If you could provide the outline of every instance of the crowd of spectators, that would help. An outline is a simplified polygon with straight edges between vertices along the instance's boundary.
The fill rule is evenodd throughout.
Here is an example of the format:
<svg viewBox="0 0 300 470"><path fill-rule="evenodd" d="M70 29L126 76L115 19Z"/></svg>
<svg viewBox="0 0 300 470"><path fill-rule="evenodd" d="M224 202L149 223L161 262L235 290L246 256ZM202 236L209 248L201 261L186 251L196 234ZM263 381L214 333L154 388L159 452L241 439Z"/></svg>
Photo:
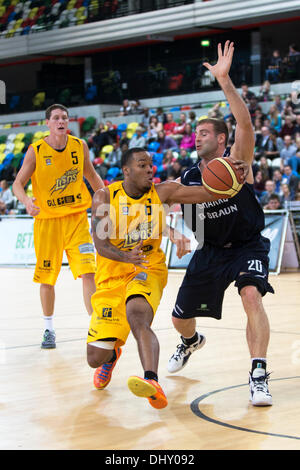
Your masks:
<svg viewBox="0 0 300 470"><path fill-rule="evenodd" d="M198 160L195 144L195 129L199 119L193 110L181 110L174 119L174 113L160 108L155 110L144 107L138 101L134 102L124 100L118 116L132 116L132 122L117 125L111 120L98 123L94 131L82 136L88 143L91 159L96 169L107 185L114 181L122 179L121 161L123 153L130 147L141 147L150 152L153 158L154 183L158 183L170 179L175 179L181 176L182 172L191 167ZM284 97L273 94L271 83L267 81L262 84L259 93L255 94L246 84L242 85L241 95L248 107L251 116L255 138L255 149L253 167L255 195L264 209L285 208L290 201L300 200L300 103L297 90ZM217 103L207 111L207 117L223 118L227 125L229 134L228 147L234 143L235 133L235 120L227 105ZM0 210L2 214L10 212L11 201L3 200L10 194L6 191L14 179L15 171L10 175L7 168L0 175L1 182L0 189Z"/></svg>
<svg viewBox="0 0 300 470"><path fill-rule="evenodd" d="M272 83L277 83L283 80L288 79L294 80L299 77L300 63L300 52L297 47L295 43L291 43L286 54L282 56L280 51L277 49L273 50L272 54L267 60L265 72L265 79Z"/></svg>
<svg viewBox="0 0 300 470"><path fill-rule="evenodd" d="M126 127L122 131L110 121L100 123L98 129L87 138L95 168L107 184L122 178L121 163L122 154L130 147L143 147L153 155L154 171L154 181L159 182L180 177L184 170L191 167L197 160L197 155L195 147L195 130L198 120L194 111L181 111L175 120L174 113L169 111L165 112L159 107L155 113L137 102L131 102L124 100L118 116L134 115L137 126L131 136ZM270 82L266 80L256 95L246 84L242 84L241 95L248 107L252 120L255 137L255 148L253 168L254 178L254 189L258 200L264 209L277 208L283 208L291 201L300 200L300 108L297 97L297 91L293 91L283 99L278 95L274 94ZM209 109L207 116L225 119L228 128L229 136L228 146L233 145L235 136L235 122L229 108L222 108L219 102ZM262 103L267 103L267 111L265 105L263 110ZM108 154L102 151L109 149Z"/></svg>

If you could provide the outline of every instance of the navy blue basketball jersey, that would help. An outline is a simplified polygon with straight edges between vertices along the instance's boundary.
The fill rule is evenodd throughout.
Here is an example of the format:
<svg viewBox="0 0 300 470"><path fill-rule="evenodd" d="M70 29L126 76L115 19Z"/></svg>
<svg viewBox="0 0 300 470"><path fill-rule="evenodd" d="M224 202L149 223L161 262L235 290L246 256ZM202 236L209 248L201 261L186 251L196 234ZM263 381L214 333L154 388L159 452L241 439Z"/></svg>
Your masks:
<svg viewBox="0 0 300 470"><path fill-rule="evenodd" d="M252 184L245 183L239 193L235 196L229 199L221 199L216 201L199 204L193 204L191 208L186 205L182 205L182 209L185 223L194 234L198 243L204 243L222 247L229 244L238 245L251 240L259 239L261 231L265 228L264 214L262 208L256 198ZM198 162L189 169L185 171L181 177L181 183L187 186L202 185L202 178L199 166L200 162ZM204 223L204 231L198 228Z"/></svg>

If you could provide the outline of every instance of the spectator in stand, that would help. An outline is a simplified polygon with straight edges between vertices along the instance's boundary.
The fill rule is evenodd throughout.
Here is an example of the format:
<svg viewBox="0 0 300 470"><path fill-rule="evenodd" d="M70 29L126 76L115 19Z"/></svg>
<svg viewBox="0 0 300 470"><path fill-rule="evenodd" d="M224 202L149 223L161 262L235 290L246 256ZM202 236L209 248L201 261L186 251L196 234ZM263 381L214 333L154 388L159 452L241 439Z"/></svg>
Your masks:
<svg viewBox="0 0 300 470"><path fill-rule="evenodd" d="M167 179L172 179L176 180L176 179L181 177L182 172L182 168L181 164L180 159L177 159L173 161L170 168L169 167L169 171Z"/></svg>
<svg viewBox="0 0 300 470"><path fill-rule="evenodd" d="M275 186L275 193L281 196L282 194L281 186L282 180L282 173L280 169L274 169L273 174L273 179Z"/></svg>
<svg viewBox="0 0 300 470"><path fill-rule="evenodd" d="M148 107L144 107L143 112L143 114L140 123L145 129L147 129L149 125L151 115Z"/></svg>
<svg viewBox="0 0 300 470"><path fill-rule="evenodd" d="M184 148L180 148L179 157L180 162L182 171L183 171L192 167L194 163L192 159L190 157L186 149Z"/></svg>
<svg viewBox="0 0 300 470"><path fill-rule="evenodd" d="M229 146L233 145L235 138L235 122L233 118L231 117L227 117L225 120L226 125L228 130L228 146Z"/></svg>
<svg viewBox="0 0 300 470"><path fill-rule="evenodd" d="M172 133L171 135L173 139L177 142L181 140L185 132L187 121L186 114L184 113L180 113L179 121L174 128Z"/></svg>
<svg viewBox="0 0 300 470"><path fill-rule="evenodd" d="M108 120L107 120L105 124L107 133L108 133L109 137L111 141L111 143L117 141L117 126L112 123L112 121Z"/></svg>
<svg viewBox="0 0 300 470"><path fill-rule="evenodd" d="M166 117L167 121L164 125L164 131L166 136L175 134L174 133L174 129L177 125L173 118L173 114L171 113L167 113Z"/></svg>
<svg viewBox="0 0 300 470"><path fill-rule="evenodd" d="M283 139L286 135L292 136L293 135L295 126L293 121L295 120L290 116L287 116L284 118L285 122L279 134Z"/></svg>
<svg viewBox="0 0 300 470"><path fill-rule="evenodd" d="M268 117L270 121L270 127L274 129L278 132L282 131L281 130L282 124L282 120L281 115L278 109L275 104L270 106L269 111Z"/></svg>
<svg viewBox="0 0 300 470"><path fill-rule="evenodd" d="M172 164L175 159L172 150L167 150L163 158L162 164L164 169L161 175L161 179L162 181L166 180L172 169Z"/></svg>
<svg viewBox="0 0 300 470"><path fill-rule="evenodd" d="M257 106L256 110L254 112L254 119L253 123L255 120L256 119L260 119L262 123L263 126L264 124L264 122L267 116L264 114L260 106Z"/></svg>
<svg viewBox="0 0 300 470"><path fill-rule="evenodd" d="M113 150L109 153L105 159L104 164L108 169L115 167L121 168L121 163L122 151L118 143L114 142L113 145Z"/></svg>
<svg viewBox="0 0 300 470"><path fill-rule="evenodd" d="M255 94L249 90L248 86L244 81L241 86L241 96L243 100L244 100L247 105L251 104L250 103L251 98L255 97Z"/></svg>
<svg viewBox="0 0 300 470"><path fill-rule="evenodd" d="M291 164L292 162L293 157L296 157L297 149L296 145L293 143L291 135L285 135L283 140L284 142L284 146L282 150L280 152L281 164L281 168L288 164Z"/></svg>
<svg viewBox="0 0 300 470"><path fill-rule="evenodd" d="M257 98L254 96L250 98L248 106L248 108L251 118L253 124L254 122L254 121L257 116L257 112L260 111L263 118L264 118L263 115L261 107L258 103Z"/></svg>
<svg viewBox="0 0 300 470"><path fill-rule="evenodd" d="M294 116L294 120L300 113L300 98L299 100L300 85L299 81L296 81L297 87L297 89L291 91L290 97L291 99L291 104L292 112ZM299 60L299 69L300 67L300 58ZM299 75L298 79L300 76L300 69L299 71Z"/></svg>
<svg viewBox="0 0 300 470"><path fill-rule="evenodd" d="M94 151L96 156L98 156L103 146L107 145L111 145L113 143L113 139L111 133L107 131L107 130L103 122L100 122L98 128L88 139L88 143L90 144Z"/></svg>
<svg viewBox="0 0 300 470"><path fill-rule="evenodd" d="M13 207L14 203L13 195L8 183L5 179L0 182L1 193L0 191L0 214L4 215L8 213Z"/></svg>
<svg viewBox="0 0 300 470"><path fill-rule="evenodd" d="M275 136L276 140L276 145L279 153L283 148L284 146L284 142L283 140L279 135L279 133L275 130L271 130L271 134L273 134ZM279 154L278 156L280 156Z"/></svg>
<svg viewBox="0 0 300 470"><path fill-rule="evenodd" d="M159 107L158 107L156 111L156 115L159 121L160 122L164 125L167 121L166 115L163 110L163 108Z"/></svg>
<svg viewBox="0 0 300 470"><path fill-rule="evenodd" d="M259 159L261 156L265 155L267 151L273 150L272 140L270 138L270 130L267 126L263 126L261 130L261 139L259 140L257 148L255 150L255 159Z"/></svg>
<svg viewBox="0 0 300 470"><path fill-rule="evenodd" d="M287 204L285 204L291 202L289 201L294 201L296 198L297 190L298 186L296 189L295 195L293 196L287 183L282 183L281 186L282 193L281 200L281 205L282 203L283 207L286 207Z"/></svg>
<svg viewBox="0 0 300 470"><path fill-rule="evenodd" d="M278 138L278 134L276 130L272 129L270 129L268 148L265 153L265 157L271 160L273 160L280 157L280 151L283 146L283 142L282 139ZM280 146L280 142L282 143Z"/></svg>
<svg viewBox="0 0 300 470"><path fill-rule="evenodd" d="M265 79L268 80L273 83L277 83L279 81L281 73L281 67L282 61L280 53L280 51L276 49L277 50L274 50L267 66L267 68L265 71Z"/></svg>
<svg viewBox="0 0 300 470"><path fill-rule="evenodd" d="M300 135L300 114L297 114L295 120L294 125L293 134L292 134L294 139L296 140L296 138L299 137L295 135L298 134Z"/></svg>
<svg viewBox="0 0 300 470"><path fill-rule="evenodd" d="M188 116L187 123L189 123L192 127L193 131L195 131L198 121L197 121L195 112L194 111L190 111Z"/></svg>
<svg viewBox="0 0 300 470"><path fill-rule="evenodd" d="M297 173L296 173L292 171L292 167L289 165L285 165L283 171L282 179L282 183L288 184L292 197L295 197L298 187L299 179Z"/></svg>
<svg viewBox="0 0 300 470"><path fill-rule="evenodd" d="M282 104L281 96L279 95L275 95L274 98L274 104L277 108L280 114L282 114L282 113L284 109L283 102Z"/></svg>
<svg viewBox="0 0 300 470"><path fill-rule="evenodd" d="M294 112L294 106L291 97L288 97L285 102L284 107L282 113L282 117L284 121L287 117L290 118L293 122L296 118L296 114Z"/></svg>
<svg viewBox="0 0 300 470"><path fill-rule="evenodd" d="M135 101L130 102L130 105L132 110L132 114L142 114L144 112L144 108L141 105L139 100L135 100Z"/></svg>
<svg viewBox="0 0 300 470"><path fill-rule="evenodd" d="M264 185L267 180L271 180L272 179L273 171L272 167L273 166L269 165L268 160L266 157L267 156L262 156L259 161L259 168L262 174L262 178L264 183Z"/></svg>
<svg viewBox="0 0 300 470"><path fill-rule="evenodd" d="M129 148L137 147L142 148L146 148L146 138L143 136L144 132L144 128L140 126L138 126L135 133L130 140L129 144Z"/></svg>
<svg viewBox="0 0 300 470"><path fill-rule="evenodd" d="M208 115L209 118L224 119L224 116L221 110L220 109L221 105L220 101L213 106L211 110L209 110Z"/></svg>
<svg viewBox="0 0 300 470"><path fill-rule="evenodd" d="M258 117L256 117L254 121L253 127L255 136L255 148L261 147L260 146L262 139L262 126L263 128L262 120Z"/></svg>
<svg viewBox="0 0 300 470"><path fill-rule="evenodd" d="M288 57L300 57L300 53L296 44L294 43L293 43L289 45L289 48Z"/></svg>
<svg viewBox="0 0 300 470"><path fill-rule="evenodd" d="M263 179L263 176L261 170L258 170L254 178L254 182L253 186L256 197L260 200L260 198L263 192L264 192L265 186Z"/></svg>
<svg viewBox="0 0 300 470"><path fill-rule="evenodd" d="M297 194L296 195L296 199L294 200L299 201L300 201L300 182L299 180Z"/></svg>
<svg viewBox="0 0 300 470"><path fill-rule="evenodd" d="M260 203L263 208L269 201L271 195L275 193L276 185L275 187L275 182L272 180L268 180L265 182L264 189L265 189L262 193L260 199Z"/></svg>
<svg viewBox="0 0 300 470"><path fill-rule="evenodd" d="M124 99L123 102L122 107L121 105L119 116L124 116L132 114L132 109L128 100L129 99Z"/></svg>
<svg viewBox="0 0 300 470"><path fill-rule="evenodd" d="M159 121L157 116L156 115L152 115L150 118L149 123L148 130L147 128L148 134L148 141L150 140L157 139L159 130L163 130L163 124Z"/></svg>
<svg viewBox="0 0 300 470"><path fill-rule="evenodd" d="M264 207L264 210L277 210L282 209L282 207L281 200L278 194L272 194L270 197L268 204Z"/></svg>
<svg viewBox="0 0 300 470"><path fill-rule="evenodd" d="M258 96L258 100L259 102L268 101L272 101L274 94L272 90L271 89L271 85L269 81L267 79L262 85L259 92Z"/></svg>
<svg viewBox="0 0 300 470"><path fill-rule="evenodd" d="M300 133L299 136L297 136L295 140L295 144L297 148L296 155L294 159L290 162L291 165L293 170L297 172L298 175L300 175Z"/></svg>
<svg viewBox="0 0 300 470"><path fill-rule="evenodd" d="M165 131L159 131L157 140L160 145L159 149L158 150L159 153L165 153L166 150L178 150L178 146L175 140L173 139L169 136L165 134Z"/></svg>
<svg viewBox="0 0 300 470"><path fill-rule="evenodd" d="M127 131L125 130L126 131L122 131L121 134L119 142L119 144L120 147L121 149L123 144L127 144L128 147L129 145L130 140L127 136Z"/></svg>
<svg viewBox="0 0 300 470"><path fill-rule="evenodd" d="M195 134L192 129L192 127L190 124L186 124L184 133L180 143L180 148L184 148L187 152L191 152L195 150Z"/></svg>

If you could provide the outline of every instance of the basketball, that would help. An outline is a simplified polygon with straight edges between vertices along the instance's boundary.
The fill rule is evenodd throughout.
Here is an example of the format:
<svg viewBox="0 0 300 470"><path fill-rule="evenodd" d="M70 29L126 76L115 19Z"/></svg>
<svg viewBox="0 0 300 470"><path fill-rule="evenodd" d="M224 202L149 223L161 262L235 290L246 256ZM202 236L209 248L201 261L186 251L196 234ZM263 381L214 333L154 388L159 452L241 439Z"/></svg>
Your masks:
<svg viewBox="0 0 300 470"><path fill-rule="evenodd" d="M228 198L233 196L237 194L243 186L242 170L237 170L228 158L217 158L210 161L207 166L202 173L202 182L206 190L210 193L214 195L218 195L224 198Z"/></svg>

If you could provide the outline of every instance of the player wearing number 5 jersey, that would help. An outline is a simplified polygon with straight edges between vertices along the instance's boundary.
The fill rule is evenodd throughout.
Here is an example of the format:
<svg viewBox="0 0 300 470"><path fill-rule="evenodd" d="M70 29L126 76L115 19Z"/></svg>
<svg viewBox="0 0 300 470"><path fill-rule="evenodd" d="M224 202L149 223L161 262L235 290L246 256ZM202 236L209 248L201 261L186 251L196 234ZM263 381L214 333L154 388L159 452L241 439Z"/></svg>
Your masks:
<svg viewBox="0 0 300 470"><path fill-rule="evenodd" d="M168 372L177 372L185 366L192 353L204 345L205 337L196 331L195 317L206 317L221 318L223 298L226 289L233 281L238 289L248 321L246 334L252 365L249 377L250 399L253 405L272 405L272 398L268 389L267 359L266 358L270 331L268 319L262 303L262 297L268 292L274 292L268 281L270 240L261 236L261 232L264 227L264 214L255 196L253 188L253 175L251 169L244 185L240 192L233 198L195 206L190 221L190 227L195 233L199 245L190 262L176 300L172 316L174 326L181 336L181 341L168 363ZM227 41L224 47L218 46L218 62L214 65L204 64L217 79L225 95L236 121L235 141L230 150L230 155L233 160L237 158L245 161L252 167L254 151L254 134L249 111L228 76L233 56L233 43ZM196 147L199 161L181 177L181 183L188 186L202 186L202 172L209 161L226 155L228 131L224 120L214 119L204 119L199 121L196 130ZM201 231L194 228L198 224L204 224L204 237L197 236Z"/></svg>
<svg viewBox="0 0 300 470"><path fill-rule="evenodd" d="M22 166L13 185L13 189L16 196L25 206L28 214L34 217L34 242L36 257L36 266L34 276L34 281L40 284L40 293L45 325L45 331L42 343L42 348L49 349L56 347L53 320L55 292L54 288L62 263L64 250L68 259L69 265L75 279L81 276L83 283L83 295L88 314L92 313L90 299L95 290L94 274L96 269L93 242L90 234L87 216L87 210L91 205L91 196L84 181L84 177L88 180L94 192L105 186L101 179L95 171L89 157L88 147L84 141L67 133L69 117L68 111L63 105L55 104L46 109L46 123L49 128L49 135L33 143L28 149ZM30 178L32 182L33 198L27 196L24 189Z"/></svg>

